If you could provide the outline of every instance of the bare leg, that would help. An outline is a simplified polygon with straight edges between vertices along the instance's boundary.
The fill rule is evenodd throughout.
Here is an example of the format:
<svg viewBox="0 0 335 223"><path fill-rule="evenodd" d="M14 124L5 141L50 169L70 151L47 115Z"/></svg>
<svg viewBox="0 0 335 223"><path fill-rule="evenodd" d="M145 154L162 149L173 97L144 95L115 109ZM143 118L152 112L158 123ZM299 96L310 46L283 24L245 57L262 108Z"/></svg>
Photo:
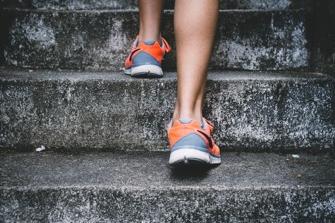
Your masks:
<svg viewBox="0 0 335 223"><path fill-rule="evenodd" d="M139 0L139 7L140 23L139 40L142 41L150 39L151 40L159 40L160 38L160 24L161 12L163 8L163 6L164 0Z"/></svg>
<svg viewBox="0 0 335 223"><path fill-rule="evenodd" d="M175 107L174 118L190 118L200 121L202 117L202 110L203 98L207 76L207 69L213 45L218 15L219 4L217 0L176 0L175 7L174 23L176 36L177 58L177 71L178 87L176 109Z"/></svg>

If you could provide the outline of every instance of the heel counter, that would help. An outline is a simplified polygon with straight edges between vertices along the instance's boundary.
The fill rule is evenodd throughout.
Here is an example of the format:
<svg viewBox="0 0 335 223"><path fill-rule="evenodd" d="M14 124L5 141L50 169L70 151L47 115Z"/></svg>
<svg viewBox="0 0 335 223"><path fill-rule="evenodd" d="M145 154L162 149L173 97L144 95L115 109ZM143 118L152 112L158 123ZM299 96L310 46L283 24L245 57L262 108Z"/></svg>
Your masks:
<svg viewBox="0 0 335 223"><path fill-rule="evenodd" d="M133 66L137 66L146 65L152 65L161 66L159 62L152 56L149 54L145 52L139 52L135 57L134 55L133 62Z"/></svg>
<svg viewBox="0 0 335 223"><path fill-rule="evenodd" d="M198 150L207 152L207 146L204 140L198 135L194 133L190 133L179 140L173 145L172 150L177 150L185 147L190 148L198 149Z"/></svg>

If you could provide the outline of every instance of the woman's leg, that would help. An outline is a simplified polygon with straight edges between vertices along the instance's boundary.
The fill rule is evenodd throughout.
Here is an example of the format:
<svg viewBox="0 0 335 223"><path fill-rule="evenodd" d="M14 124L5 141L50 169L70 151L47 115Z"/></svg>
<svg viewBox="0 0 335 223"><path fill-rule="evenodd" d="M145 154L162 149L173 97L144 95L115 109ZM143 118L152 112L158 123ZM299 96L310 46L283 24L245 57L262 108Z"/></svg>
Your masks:
<svg viewBox="0 0 335 223"><path fill-rule="evenodd" d="M139 39L140 41L149 40L156 40L160 41L160 22L161 14L163 7L164 0L139 0L140 22Z"/></svg>
<svg viewBox="0 0 335 223"><path fill-rule="evenodd" d="M139 19L140 27L138 37L133 43L129 54L125 61L124 66L124 73L132 77L142 78L147 77L163 77L163 71L161 65L164 55L170 51L170 47L166 40L160 36L160 22L161 14L163 7L164 0L139 0Z"/></svg>
<svg viewBox="0 0 335 223"><path fill-rule="evenodd" d="M215 34L219 8L218 0L176 0L175 7L174 23L176 40L177 54L177 75L178 83L177 100L174 115L174 119L181 118L190 118L200 121L202 117L202 108L203 98L207 76L207 69L212 50Z"/></svg>

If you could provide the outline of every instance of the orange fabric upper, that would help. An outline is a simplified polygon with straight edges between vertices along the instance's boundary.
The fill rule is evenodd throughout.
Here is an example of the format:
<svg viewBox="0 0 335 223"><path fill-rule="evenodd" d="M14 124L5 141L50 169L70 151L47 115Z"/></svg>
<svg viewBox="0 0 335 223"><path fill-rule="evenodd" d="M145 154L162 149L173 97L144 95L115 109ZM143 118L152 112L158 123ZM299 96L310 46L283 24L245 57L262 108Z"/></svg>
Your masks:
<svg viewBox="0 0 335 223"><path fill-rule="evenodd" d="M210 133L212 132L213 126L206 123L207 128L203 129L201 128L199 123L198 122L193 120L189 123L186 124L182 123L178 120L175 120L168 129L168 137L170 149L172 148L175 143L183 137L191 133L195 133L196 134L202 138L206 144L209 150L209 152L217 156L220 156L220 151L219 147L215 144L213 139Z"/></svg>
<svg viewBox="0 0 335 223"><path fill-rule="evenodd" d="M140 42L138 36L137 37L132 46L131 52L125 61L125 68L127 69L131 67L132 65L132 58L141 52L145 52L149 54L153 57L160 63L161 63L165 54L165 53L169 53L171 50L171 48L167 41L162 37L161 38L162 42L162 46L160 46L159 42L155 41L153 45L148 45L143 42Z"/></svg>

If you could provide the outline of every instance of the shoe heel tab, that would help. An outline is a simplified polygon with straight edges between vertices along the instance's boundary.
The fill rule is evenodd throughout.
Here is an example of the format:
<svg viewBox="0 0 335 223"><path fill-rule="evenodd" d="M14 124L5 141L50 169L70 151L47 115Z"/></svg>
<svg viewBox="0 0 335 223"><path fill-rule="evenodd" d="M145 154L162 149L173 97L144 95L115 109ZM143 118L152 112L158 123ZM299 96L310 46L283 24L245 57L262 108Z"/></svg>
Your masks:
<svg viewBox="0 0 335 223"><path fill-rule="evenodd" d="M192 122L192 119L188 118L181 118L179 119L180 123L184 124L188 124Z"/></svg>
<svg viewBox="0 0 335 223"><path fill-rule="evenodd" d="M150 39L146 39L148 40L144 40L143 43L146 45L155 45L153 44L157 41Z"/></svg>

